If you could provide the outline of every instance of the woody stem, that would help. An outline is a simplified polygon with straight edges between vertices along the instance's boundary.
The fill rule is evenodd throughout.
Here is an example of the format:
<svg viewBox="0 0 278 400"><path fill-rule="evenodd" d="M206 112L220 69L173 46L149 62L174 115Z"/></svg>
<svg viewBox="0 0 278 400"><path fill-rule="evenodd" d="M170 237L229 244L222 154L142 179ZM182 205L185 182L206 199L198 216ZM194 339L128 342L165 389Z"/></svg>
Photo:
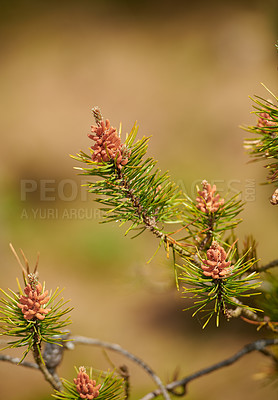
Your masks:
<svg viewBox="0 0 278 400"><path fill-rule="evenodd" d="M45 380L56 390L61 392L62 390L62 384L58 376L56 374L55 377L50 373L45 364L40 351L40 340L38 336L37 331L34 335L34 337L32 349L34 359L38 367L44 376Z"/></svg>
<svg viewBox="0 0 278 400"><path fill-rule="evenodd" d="M188 256L188 254L180 244L179 244L172 238L168 235L160 231L159 227L157 226L157 222L155 216L149 216L140 203L140 199L135 195L133 189L130 187L121 170L117 169L118 176L120 180L126 191L126 197L130 199L137 215L141 218L146 228L170 247L174 249L180 256Z"/></svg>
<svg viewBox="0 0 278 400"><path fill-rule="evenodd" d="M201 250L205 249L210 242L213 236L214 219L214 215L212 212L209 216L208 225L208 227L206 231L206 235L205 237L200 244L199 249L200 250Z"/></svg>

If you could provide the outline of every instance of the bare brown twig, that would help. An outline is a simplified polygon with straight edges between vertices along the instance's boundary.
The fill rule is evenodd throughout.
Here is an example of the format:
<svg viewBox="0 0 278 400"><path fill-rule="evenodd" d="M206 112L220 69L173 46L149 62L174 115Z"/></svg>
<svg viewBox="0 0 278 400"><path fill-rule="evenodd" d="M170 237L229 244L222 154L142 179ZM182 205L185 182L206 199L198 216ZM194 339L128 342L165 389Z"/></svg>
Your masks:
<svg viewBox="0 0 278 400"><path fill-rule="evenodd" d="M192 381L198 378L225 367L232 365L245 355L246 355L254 351L257 351L270 358L277 363L278 361L276 356L265 348L267 347L278 344L278 338L270 339L261 339L248 344L232 356L208 367L200 370L190 375L179 380L176 380L164 386L159 378L144 361L143 361L117 344L100 341L99 339L90 338L82 336L71 336L71 340L78 344L92 345L99 346L118 352L140 365L151 376L158 386L158 389L149 393L139 400L151 400L162 394L166 399L170 400L168 391L176 396L184 396L187 392L187 384ZM60 382L58 376L55 374L51 375L39 357L37 364L24 360L18 365L36 369L41 369L47 381L57 390L61 390ZM19 363L21 359L5 355L0 355L0 361L6 361L15 364Z"/></svg>
<svg viewBox="0 0 278 400"><path fill-rule="evenodd" d="M4 354L0 355L0 361L6 361L13 364L30 368L39 369L38 365L35 363L24 360L20 363L20 361L21 359L17 357L13 357L8 355L2 355Z"/></svg>
<svg viewBox="0 0 278 400"><path fill-rule="evenodd" d="M0 361L5 361L14 364L18 366L24 366L22 367L32 368L37 370L41 370L40 366L36 363L25 360L21 361L21 359L17 357L13 357L8 355L0 355ZM55 372L52 374L44 370L43 374L44 374L45 377L45 372L50 379L45 379L49 382L50 382L53 387L52 381L55 382L56 387L58 387L60 383L60 391L62 388L60 380L58 376ZM52 378L49 376L51 374Z"/></svg>
<svg viewBox="0 0 278 400"><path fill-rule="evenodd" d="M63 386L57 374L51 374L50 372L44 363L40 354L37 345L33 346L33 355L36 363L38 367L41 371L44 376L45 380L50 383L51 386L58 391L62 391Z"/></svg>
<svg viewBox="0 0 278 400"><path fill-rule="evenodd" d="M277 259L275 260L274 260L263 266L254 268L255 271L259 272L263 272L267 271L267 270L278 266L278 259Z"/></svg>
<svg viewBox="0 0 278 400"><path fill-rule="evenodd" d="M231 365L237 361L242 357L247 354L254 351L258 351L267 356L273 358L272 354L268 351L264 351L265 347L278 344L278 338L274 339L263 339L250 343L243 347L240 351L236 353L232 356L222 361L211 366L198 371L180 380L174 381L166 385L166 389L170 392L177 396L181 396L186 395L187 389L187 384L195 379L208 374L224 367ZM148 394L139 400L151 400L160 395L161 391L157 390ZM180 391L176 391L177 387L181 389Z"/></svg>
<svg viewBox="0 0 278 400"><path fill-rule="evenodd" d="M230 317L236 318L241 316L242 314L251 320L256 321L263 321L263 318L259 317L256 313L249 309L241 306L242 305L241 301L236 298L232 298L233 302L239 305L239 306L234 309L229 309L227 312L227 314L228 318L232 318Z"/></svg>

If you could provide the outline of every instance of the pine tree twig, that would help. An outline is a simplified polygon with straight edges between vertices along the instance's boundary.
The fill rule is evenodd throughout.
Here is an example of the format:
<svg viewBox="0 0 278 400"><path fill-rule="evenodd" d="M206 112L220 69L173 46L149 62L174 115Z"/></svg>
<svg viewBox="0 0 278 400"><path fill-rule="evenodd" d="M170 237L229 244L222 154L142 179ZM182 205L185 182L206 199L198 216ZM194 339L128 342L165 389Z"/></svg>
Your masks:
<svg viewBox="0 0 278 400"><path fill-rule="evenodd" d="M128 400L130 396L130 376L128 368L126 365L121 365L117 370L122 377L123 377L124 381L125 399Z"/></svg>
<svg viewBox="0 0 278 400"><path fill-rule="evenodd" d="M258 325L258 329L256 330L260 330L263 326L269 329L273 332L278 332L277 328L275 328L276 323L271 321L267 316L261 317L250 309L239 306L236 308L227 310L227 315L228 319L231 318L235 318L240 317L246 322L252 324ZM242 304L238 299L234 298L233 297L233 301L238 304Z"/></svg>
<svg viewBox="0 0 278 400"><path fill-rule="evenodd" d="M206 229L206 235L204 239L202 241L198 247L199 247L199 251L204 250L206 247L208 243L210 243L213 236L214 226L214 216L212 213L208 219L208 225Z"/></svg>
<svg viewBox="0 0 278 400"><path fill-rule="evenodd" d="M181 256L187 256L188 254L183 248L181 244L179 243L169 235L162 232L157 225L156 219L154 216L150 217L148 215L140 203L139 199L134 195L133 190L129 186L125 178L124 178L121 170L118 170L118 175L122 182L126 190L126 196L130 199L135 210L138 216L142 218L144 224L148 230L165 243L167 247L171 247Z"/></svg>
<svg viewBox="0 0 278 400"><path fill-rule="evenodd" d="M159 393L163 395L166 400L170 400L170 397L161 380L149 366L142 360L133 354L128 351L124 349L118 344L110 343L102 341L98 339L90 338L82 336L71 336L70 338L74 343L79 344L98 346L120 353L134 362L141 366L152 378L157 385L159 389Z"/></svg>
<svg viewBox="0 0 278 400"><path fill-rule="evenodd" d="M274 354L268 350L264 348L260 350L259 351L266 356L271 358L273 361L274 362L278 365L278 358L274 355L276 354Z"/></svg>
<svg viewBox="0 0 278 400"><path fill-rule="evenodd" d="M17 357L13 357L8 355L0 355L0 361L5 361L16 365L39 370L40 368L38 364L25 360L21 361L21 359ZM55 373L49 374L53 376L54 381L56 381L58 385L60 381L60 380L59 376L54 372ZM62 385L60 388L61 391L62 387ZM50 384L53 386L52 383ZM52 382L52 378L51 381Z"/></svg>
<svg viewBox="0 0 278 400"><path fill-rule="evenodd" d="M33 347L33 354L35 361L38 366L38 367L44 376L45 380L56 390L58 391L62 391L63 387L61 382L57 374L51 374L50 372L44 363L40 354L37 346L35 344Z"/></svg>
<svg viewBox="0 0 278 400"><path fill-rule="evenodd" d="M241 319L250 324L257 325L257 331L258 331L263 327L265 327L269 329L273 332L274 332L278 333L278 328L275 328L276 325L278 325L278 322L272 322L268 316L264 316L264 318L258 321L250 320L249 319L242 316L241 315Z"/></svg>
<svg viewBox="0 0 278 400"><path fill-rule="evenodd" d="M237 304L239 304L239 306L234 309L231 309L227 310L227 314L228 318L236 318L241 316L242 314L248 318L253 321L257 321L262 322L263 320L262 318L258 316L259 315L249 309L241 306L243 304L236 298L232 298L233 302Z"/></svg>
<svg viewBox="0 0 278 400"><path fill-rule="evenodd" d="M47 382L49 382L52 387L59 391L63 390L62 389L62 384L58 375L53 368L53 370L52 370L46 367L46 366L42 361L41 356L39 353L38 349L34 345L33 354L34 358L36 362L34 363L26 360L22 360L22 358L14 357L7 355L1 355L0 353L0 361L6 361L16 365L35 369L40 370L44 376ZM1 341L2 343L6 343L6 341ZM70 348L72 347L67 347Z"/></svg>
<svg viewBox="0 0 278 400"><path fill-rule="evenodd" d="M54 343L51 343L47 342L44 347L44 351L43 352L42 357L47 368L52 375L54 375L58 366L62 363L63 356L65 349L69 349L74 345L69 341L67 341L69 335L69 331L64 331L66 332L60 335L61 340ZM56 338L57 340L57 336L56 334Z"/></svg>
<svg viewBox="0 0 278 400"><path fill-rule="evenodd" d="M273 353L269 352L265 347L278 344L278 339L262 339L251 343L245 346L238 352L229 358L199 371L180 380L176 380L163 387L177 396L182 396L186 394L186 385L193 380L210 373L227 366L231 365L237 361L243 356L256 350L269 357L277 364L278 360ZM120 347L119 345L110 343L103 342L97 339L93 339L80 336L72 337L72 339L77 343L101 346L119 352L124 355L143 366L147 365L135 356ZM7 355L0 355L0 361L6 361L17 365L35 369L39 369L39 365L25 360L18 364L20 362L20 358L14 357ZM160 395L161 393L161 388L148 394L139 400L150 400ZM180 392L176 392L175 389L179 387L183 390Z"/></svg>
<svg viewBox="0 0 278 400"><path fill-rule="evenodd" d="M114 364L107 353L105 349L103 349L103 351L104 355L108 362L111 366L119 375L123 377L124 381L125 400L128 400L129 398L130 384L130 376L128 368L125 364L121 365L118 367Z"/></svg>
<svg viewBox="0 0 278 400"><path fill-rule="evenodd" d="M10 355L0 355L0 361L6 361L19 366L22 366L30 368L39 369L38 365L35 363L24 360L21 362L20 363L21 358L9 356Z"/></svg>
<svg viewBox="0 0 278 400"><path fill-rule="evenodd" d="M180 256L184 256L186 257L188 256L188 252L184 250L183 246L177 241L170 236L171 235L161 233L159 230L156 230L152 232L158 237L159 237L163 240L167 247L168 248L170 247L174 249Z"/></svg>
<svg viewBox="0 0 278 400"><path fill-rule="evenodd" d="M276 259L265 265L260 267L256 267L252 269L256 271L257 272L263 272L267 270L278 266L278 259Z"/></svg>
<svg viewBox="0 0 278 400"><path fill-rule="evenodd" d="M232 356L222 361L211 366L198 371L180 380L173 381L165 386L167 390L176 396L182 396L186 395L187 391L187 384L192 381L200 377L225 367L229 366L233 364L245 355L250 353L254 351L258 351L267 356L273 359L273 355L269 352L265 351L265 347L278 344L278 338L274 339L261 339L254 342L250 343L245 346L239 351ZM155 398L161 394L160 390L156 390L151 392L139 400L151 400ZM178 388L182 389L178 391L175 390Z"/></svg>

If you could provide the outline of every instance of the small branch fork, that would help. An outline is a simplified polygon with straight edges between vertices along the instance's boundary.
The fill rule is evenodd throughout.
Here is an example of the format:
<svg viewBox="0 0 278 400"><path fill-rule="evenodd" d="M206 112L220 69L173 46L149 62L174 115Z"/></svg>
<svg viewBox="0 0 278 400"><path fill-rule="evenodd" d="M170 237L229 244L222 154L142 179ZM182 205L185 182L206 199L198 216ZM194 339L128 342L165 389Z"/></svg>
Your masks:
<svg viewBox="0 0 278 400"><path fill-rule="evenodd" d="M0 361L5 361L19 366L23 366L29 368L40 370L43 374L47 382L49 382L52 387L57 390L60 391L62 390L62 385L59 376L54 372L55 373L50 373L45 365L39 359L39 363L36 362L36 363L25 360L21 361L21 359L17 357L12 357L8 355L1 355L0 353Z"/></svg>
<svg viewBox="0 0 278 400"><path fill-rule="evenodd" d="M166 400L170 400L170 397L161 380L147 364L142 360L126 350L121 347L120 345L111 343L104 342L98 339L90 338L82 336L71 336L70 339L76 344L81 344L97 346L103 347L119 353L130 359L134 362L140 365L152 378L157 385L159 389L159 393L163 395Z"/></svg>
<svg viewBox="0 0 278 400"><path fill-rule="evenodd" d="M51 373L43 361L40 353L39 352L38 348L35 344L33 347L33 355L37 366L40 370L44 376L45 380L56 390L61 392L63 387L60 379L56 373Z"/></svg>
<svg viewBox="0 0 278 400"><path fill-rule="evenodd" d="M149 393L139 400L151 400L162 394L166 400L170 400L168 392L176 396L183 396L187 394L187 384L192 381L198 378L225 367L232 365L244 356L254 351L258 351L271 358L274 362L278 362L277 358L272 353L266 349L266 347L278 344L278 338L270 339L261 339L248 344L232 356L226 359L194 373L179 380L176 380L164 386L158 376L154 372L145 362L121 347L120 345L101 341L102 340L81 336L71 336L71 339L74 343L79 344L99 346L120 353L139 365L150 375L159 388L154 391ZM24 360L18 365L36 369L40 369L43 373L47 381L59 391L61 391L60 381L56 373L51 374L45 366L46 372L39 363L34 363ZM19 363L21 359L5 355L0 355L0 361L6 361L15 364Z"/></svg>

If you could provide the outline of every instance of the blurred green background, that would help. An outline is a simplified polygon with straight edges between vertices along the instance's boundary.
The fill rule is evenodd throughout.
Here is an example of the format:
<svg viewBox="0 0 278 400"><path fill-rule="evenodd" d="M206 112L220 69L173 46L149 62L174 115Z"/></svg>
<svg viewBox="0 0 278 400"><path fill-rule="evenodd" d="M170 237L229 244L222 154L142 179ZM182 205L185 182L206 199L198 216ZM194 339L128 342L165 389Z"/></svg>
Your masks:
<svg viewBox="0 0 278 400"><path fill-rule="evenodd" d="M204 332L199 321L181 310L187 305L175 290L173 272L162 251L147 265L158 243L147 233L135 240L123 236L124 228L99 224L101 217L93 200L80 185L86 181L72 168L78 164L68 156L82 150L86 151L91 143L87 137L92 123L91 107L97 105L116 128L122 122L124 133L129 131L136 120L139 124L139 136L152 135L149 151L189 195L194 195L194 186L203 179L216 182L220 193L240 191L246 206L238 233L241 239L251 232L259 242L258 255L265 263L276 258L276 211L268 200L273 188L260 185L267 173L260 164L247 164L248 158L242 146L245 135L238 125L256 123L248 96L256 94L269 98L260 81L275 92L277 85L277 1L201 1L197 2L157 1L12 1L1 1L0 130L1 128L0 210L1 288L16 287L15 277L20 277L20 270L9 248L11 241L18 252L21 247L33 266L40 251L40 279L46 282L47 288L64 287L64 297L72 299L72 332L117 343L144 359L165 381L172 379L174 370L179 369L180 377L228 357L248 342L258 337L254 329L246 328L241 321L225 322L217 329L211 325ZM233 366L190 384L188 398L221 400L275 398L275 390L257 379L257 373L268 366L268 362L260 354L252 354ZM51 389L38 373L8 364L0 363L0 399L42 400L51 398ZM106 369L110 366L100 349L77 347L75 351L66 353L58 374L71 380L74 374L73 366L83 365ZM153 383L144 372L118 355L110 353L111 361L117 365L125 363L131 368L132 400L154 389Z"/></svg>

